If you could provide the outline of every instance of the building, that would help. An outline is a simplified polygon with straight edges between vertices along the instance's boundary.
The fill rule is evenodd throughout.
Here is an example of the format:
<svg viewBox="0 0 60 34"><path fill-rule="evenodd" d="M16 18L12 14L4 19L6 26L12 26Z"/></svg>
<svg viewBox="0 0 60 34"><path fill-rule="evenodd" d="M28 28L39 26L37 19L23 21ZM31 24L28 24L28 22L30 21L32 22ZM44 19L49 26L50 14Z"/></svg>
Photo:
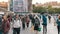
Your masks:
<svg viewBox="0 0 60 34"><path fill-rule="evenodd" d="M60 3L59 3L56 1L52 2L54 1L50 2L47 2L43 4L39 3L41 4L35 4L36 8L37 6L48 7L49 5L52 6L52 8L60 8Z"/></svg>
<svg viewBox="0 0 60 34"><path fill-rule="evenodd" d="M14 15L14 12L8 11L7 9L3 8L0 7L0 15L6 15L10 14Z"/></svg>
<svg viewBox="0 0 60 34"><path fill-rule="evenodd" d="M13 0L10 0L9 3L8 10L13 11Z"/></svg>
<svg viewBox="0 0 60 34"><path fill-rule="evenodd" d="M37 7L38 6L42 6L44 4L38 3L36 3L35 6Z"/></svg>
<svg viewBox="0 0 60 34"><path fill-rule="evenodd" d="M28 12L28 0L23 0L24 7L24 11L27 12Z"/></svg>
<svg viewBox="0 0 60 34"><path fill-rule="evenodd" d="M32 8L33 10L32 5L32 0L28 0L28 11L31 12L32 12Z"/></svg>
<svg viewBox="0 0 60 34"><path fill-rule="evenodd" d="M10 0L10 10L16 12L21 12L19 13L25 12L23 13L27 12L31 12L32 10L32 0Z"/></svg>
<svg viewBox="0 0 60 34"><path fill-rule="evenodd" d="M23 0L13 0L13 11L16 12L24 12L24 8L22 7L24 7Z"/></svg>
<svg viewBox="0 0 60 34"><path fill-rule="evenodd" d="M0 7L7 9L8 8L7 5L8 7L8 2L0 2Z"/></svg>

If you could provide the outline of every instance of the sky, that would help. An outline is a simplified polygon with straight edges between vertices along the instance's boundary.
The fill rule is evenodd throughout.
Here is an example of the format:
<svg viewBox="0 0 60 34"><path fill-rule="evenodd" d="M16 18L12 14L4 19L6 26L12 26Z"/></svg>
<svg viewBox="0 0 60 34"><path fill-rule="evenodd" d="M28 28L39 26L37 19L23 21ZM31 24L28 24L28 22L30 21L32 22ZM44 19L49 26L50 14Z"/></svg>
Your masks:
<svg viewBox="0 0 60 34"><path fill-rule="evenodd" d="M36 2L41 3L42 3L42 4L47 2L56 1L60 2L60 0L32 0L32 4L35 4ZM0 0L1 3L3 1L8 2L8 0Z"/></svg>
<svg viewBox="0 0 60 34"><path fill-rule="evenodd" d="M0 2L5 1L3 2L8 2L8 0L0 0Z"/></svg>
<svg viewBox="0 0 60 34"><path fill-rule="evenodd" d="M54 1L60 2L60 0L33 0L32 3L33 4L37 3L36 2L44 4L43 3Z"/></svg>

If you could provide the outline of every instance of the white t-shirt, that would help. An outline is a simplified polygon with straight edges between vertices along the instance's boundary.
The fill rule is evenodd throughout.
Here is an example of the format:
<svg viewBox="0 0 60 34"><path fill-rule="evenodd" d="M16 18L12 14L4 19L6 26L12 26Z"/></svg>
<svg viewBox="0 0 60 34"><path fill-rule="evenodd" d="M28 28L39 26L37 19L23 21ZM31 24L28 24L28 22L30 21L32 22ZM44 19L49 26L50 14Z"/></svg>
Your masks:
<svg viewBox="0 0 60 34"><path fill-rule="evenodd" d="M21 27L21 23L20 20L14 20L13 26L14 28L18 28Z"/></svg>

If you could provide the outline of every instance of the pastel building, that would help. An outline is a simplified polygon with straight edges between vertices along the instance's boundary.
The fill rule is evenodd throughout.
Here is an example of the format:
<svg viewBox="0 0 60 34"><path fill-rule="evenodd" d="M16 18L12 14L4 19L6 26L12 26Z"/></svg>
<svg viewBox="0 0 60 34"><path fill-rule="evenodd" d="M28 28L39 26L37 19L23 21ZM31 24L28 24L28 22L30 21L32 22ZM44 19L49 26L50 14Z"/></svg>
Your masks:
<svg viewBox="0 0 60 34"><path fill-rule="evenodd" d="M28 4L31 4L27 1L29 0L10 0L10 10L16 12L29 12L29 9L31 5Z"/></svg>

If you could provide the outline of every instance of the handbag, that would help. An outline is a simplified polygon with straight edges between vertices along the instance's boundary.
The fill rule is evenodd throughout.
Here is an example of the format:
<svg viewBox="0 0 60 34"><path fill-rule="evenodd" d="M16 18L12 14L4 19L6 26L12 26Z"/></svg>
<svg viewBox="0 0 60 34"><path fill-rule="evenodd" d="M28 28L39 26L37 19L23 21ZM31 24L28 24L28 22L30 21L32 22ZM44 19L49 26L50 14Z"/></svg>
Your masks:
<svg viewBox="0 0 60 34"><path fill-rule="evenodd" d="M40 28L39 26L38 31L41 31L41 27Z"/></svg>

